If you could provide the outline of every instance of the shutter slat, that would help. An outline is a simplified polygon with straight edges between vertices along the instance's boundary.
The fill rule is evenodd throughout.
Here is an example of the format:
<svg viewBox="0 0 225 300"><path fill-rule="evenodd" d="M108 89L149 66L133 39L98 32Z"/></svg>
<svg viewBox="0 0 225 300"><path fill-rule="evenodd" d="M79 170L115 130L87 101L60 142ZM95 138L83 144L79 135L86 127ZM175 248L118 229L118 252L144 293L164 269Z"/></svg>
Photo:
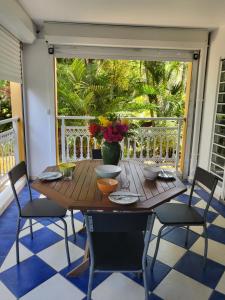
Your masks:
<svg viewBox="0 0 225 300"><path fill-rule="evenodd" d="M20 42L2 27L0 27L0 80L6 80L14 82L22 83L22 76L21 63Z"/></svg>

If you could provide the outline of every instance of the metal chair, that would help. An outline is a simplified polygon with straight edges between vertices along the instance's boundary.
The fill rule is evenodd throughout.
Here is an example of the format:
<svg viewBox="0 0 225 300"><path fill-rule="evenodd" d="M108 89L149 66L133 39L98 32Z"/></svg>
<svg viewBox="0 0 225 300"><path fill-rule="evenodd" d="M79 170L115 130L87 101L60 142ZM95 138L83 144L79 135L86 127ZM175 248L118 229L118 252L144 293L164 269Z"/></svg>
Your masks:
<svg viewBox="0 0 225 300"><path fill-rule="evenodd" d="M154 210L159 220L163 225L160 229L158 234L155 252L154 255L151 266L151 270L153 270L157 255L162 234L163 229L169 226L175 227L187 227L185 243L187 247L189 230L189 226L203 226L204 230L205 241L204 258L204 268L206 263L208 247L208 243L207 228L206 220L208 211L218 180L218 178L214 175L199 167L197 167L196 170L191 190L188 204L170 203L163 204L158 207ZM193 207L191 205L193 192L196 185L207 188L210 192L209 196L204 212L203 216Z"/></svg>
<svg viewBox="0 0 225 300"><path fill-rule="evenodd" d="M20 263L19 256L19 235L20 231L26 229L20 229L21 219L26 218L24 219L29 219L29 224L31 237L33 240L32 218L40 218L59 219L63 222L64 228L59 225L55 223L58 227L65 230L65 242L66 252L68 264L70 264L70 258L68 242L67 224L64 219L67 210L47 198L43 198L33 199L32 196L27 173L26 165L24 161L23 161L10 170L8 174L12 188L19 212L19 216L17 225L16 242L16 253L17 263ZM26 181L28 188L30 201L22 208L21 206L17 192L15 186L16 182L25 176Z"/></svg>
<svg viewBox="0 0 225 300"><path fill-rule="evenodd" d="M87 212L85 215L85 219L87 230L87 236L90 248L90 267L88 289L87 300L90 300L92 291L93 277L95 272L135 272L139 274L143 274L144 285L145 289L145 299L148 300L148 286L146 270L147 264L147 252L154 221L154 214L150 212L134 212Z"/></svg>

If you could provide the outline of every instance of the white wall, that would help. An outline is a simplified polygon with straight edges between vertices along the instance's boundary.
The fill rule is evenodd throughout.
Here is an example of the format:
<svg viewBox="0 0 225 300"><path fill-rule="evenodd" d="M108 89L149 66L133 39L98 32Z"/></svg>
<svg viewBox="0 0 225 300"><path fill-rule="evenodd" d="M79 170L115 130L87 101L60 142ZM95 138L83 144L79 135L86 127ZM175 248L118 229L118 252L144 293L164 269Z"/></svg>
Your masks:
<svg viewBox="0 0 225 300"><path fill-rule="evenodd" d="M209 168L210 152L211 141L213 126L213 122L216 99L217 85L219 66L219 61L221 57L225 58L225 44L224 40L225 34L225 27L224 27L212 33L211 40L211 45L209 54L208 69L206 83L206 88L203 116L202 129L200 145L199 160L199 165L207 170Z"/></svg>
<svg viewBox="0 0 225 300"><path fill-rule="evenodd" d="M45 169L48 165L54 165L56 160L55 145L55 133L54 129L55 123L54 100L54 67L53 56L48 54L48 50L45 41L41 39L37 39L34 44L24 46L23 56L24 84L25 88L24 92L26 116L26 134L28 147L27 148L28 152L27 154L30 176L36 176Z"/></svg>

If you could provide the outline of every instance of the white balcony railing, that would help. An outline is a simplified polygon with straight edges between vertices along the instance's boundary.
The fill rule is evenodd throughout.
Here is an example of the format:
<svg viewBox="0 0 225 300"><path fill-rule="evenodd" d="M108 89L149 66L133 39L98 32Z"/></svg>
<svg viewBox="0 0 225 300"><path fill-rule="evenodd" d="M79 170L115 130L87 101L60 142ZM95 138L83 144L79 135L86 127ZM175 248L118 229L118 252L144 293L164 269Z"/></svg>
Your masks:
<svg viewBox="0 0 225 300"><path fill-rule="evenodd" d="M7 119L0 121L0 184L1 184L9 170L19 161L18 152L18 129L17 127L18 117L14 117L14 118ZM7 123L10 127L4 131L4 125L5 127Z"/></svg>
<svg viewBox="0 0 225 300"><path fill-rule="evenodd" d="M154 126L141 125L137 130L137 134L133 137L127 138L121 142L122 156L124 160L132 159L140 161L149 161L156 162L161 165L168 165L173 166L177 171L179 164L181 137L181 131L184 118L148 118L128 117L130 121L148 123L154 122ZM91 159L91 149L96 148L97 144L96 140L91 139L88 129L88 121L95 118L94 117L80 116L57 116L58 120L61 120L61 134L59 140L61 140L61 161L63 162L87 159Z"/></svg>

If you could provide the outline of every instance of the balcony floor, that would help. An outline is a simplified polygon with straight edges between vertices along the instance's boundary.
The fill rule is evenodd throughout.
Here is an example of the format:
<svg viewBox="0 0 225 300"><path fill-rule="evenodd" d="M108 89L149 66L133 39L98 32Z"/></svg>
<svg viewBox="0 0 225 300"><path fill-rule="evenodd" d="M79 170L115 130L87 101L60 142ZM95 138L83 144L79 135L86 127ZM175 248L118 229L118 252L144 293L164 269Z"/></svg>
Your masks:
<svg viewBox="0 0 225 300"><path fill-rule="evenodd" d="M15 233L17 214L17 208L13 202L0 218L0 300L21 299L35 300L44 299L52 300L63 299L67 300L74 299L84 299L87 291L88 271L78 278L66 278L67 272L80 262L84 253L86 234L77 233L77 243L73 242L71 226L69 217L67 217L70 237L70 251L72 263L68 269L66 258L63 236L63 231L53 224L47 221L42 221L34 226L34 240L30 240L29 231L25 230L21 233L20 244L20 250L21 262L19 266L16 265L15 247ZM201 227L193 229L189 236L188 250L184 248L184 229L179 228L172 231L161 240L158 258L153 275L149 280L150 290L149 299L153 300L162 299L173 300L180 299L184 300L225 299L225 206L214 199L208 215L209 249L207 267L204 272L202 267L203 239L201 235ZM144 299L144 290L142 281L133 274L109 273L107 274L96 274L94 278L94 287L92 297L97 300L106 300L123 299L136 300ZM204 206L206 194L200 191L195 191L194 204L201 211ZM160 223L156 220L153 232L154 234L149 249L149 263L154 252L157 231ZM75 212L75 219L76 231L82 227L82 216L81 212ZM175 201L187 202L188 192L181 196L177 197ZM25 187L20 195L23 203L28 195ZM33 191L35 197L40 196L37 192Z"/></svg>

